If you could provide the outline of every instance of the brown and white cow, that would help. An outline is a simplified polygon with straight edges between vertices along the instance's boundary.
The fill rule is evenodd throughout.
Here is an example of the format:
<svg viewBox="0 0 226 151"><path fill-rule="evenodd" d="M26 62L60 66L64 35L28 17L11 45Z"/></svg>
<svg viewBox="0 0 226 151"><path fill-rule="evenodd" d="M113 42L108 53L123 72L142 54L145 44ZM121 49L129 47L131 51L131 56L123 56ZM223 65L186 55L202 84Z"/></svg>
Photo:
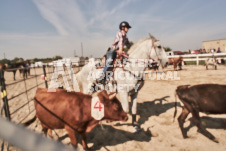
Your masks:
<svg viewBox="0 0 226 151"><path fill-rule="evenodd" d="M201 84L199 85L193 85L195 86L186 85L178 86L176 90L176 93L179 98L184 105L182 109L182 113L181 114L178 118L179 125L182 132L183 137L187 139L187 135L183 127L184 122L190 112L192 114L192 118L194 122L202 133L209 138L216 142L218 142L213 135L204 128L200 120L199 112L202 112L212 114L226 114L226 85L210 84ZM175 111L174 118L176 115L176 109ZM176 101L175 103L175 109L176 107Z"/></svg>
<svg viewBox="0 0 226 151"><path fill-rule="evenodd" d="M66 90L58 89L54 92L47 92L48 89L38 88L35 96L34 101L36 112L36 116L32 119L23 124L26 126L30 125L37 117L40 121L43 129L42 130L46 135L49 129L49 133L53 129L66 129L67 132L71 141L71 144L75 147L77 147L77 143L76 132L80 134L82 138L82 144L84 149L88 149L86 138L86 133L91 131L100 121L95 119L91 116L91 104L93 96L84 94L79 92L67 92ZM102 91L97 94L99 100L104 106L104 117L100 120L108 120L113 121L120 120L124 121L128 120L128 116L123 110L120 102L115 96L111 98L106 91Z"/></svg>
<svg viewBox="0 0 226 151"><path fill-rule="evenodd" d="M169 65L173 65L174 69L174 71L175 71L179 70L177 68L178 65L180 71L181 69L182 71L182 66L183 58L184 57L180 56L176 58L168 58Z"/></svg>

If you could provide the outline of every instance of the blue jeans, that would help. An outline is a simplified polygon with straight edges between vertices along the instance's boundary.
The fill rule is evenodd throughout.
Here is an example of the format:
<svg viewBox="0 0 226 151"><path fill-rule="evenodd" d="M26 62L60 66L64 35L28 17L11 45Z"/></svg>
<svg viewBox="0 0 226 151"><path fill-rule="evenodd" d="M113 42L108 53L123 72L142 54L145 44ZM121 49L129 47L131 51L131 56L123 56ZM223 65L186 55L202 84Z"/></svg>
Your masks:
<svg viewBox="0 0 226 151"><path fill-rule="evenodd" d="M111 50L107 53L106 64L102 74L104 78L105 75L106 77L106 72L110 70L111 69L113 69L113 62L115 59L117 55L116 51L115 50Z"/></svg>

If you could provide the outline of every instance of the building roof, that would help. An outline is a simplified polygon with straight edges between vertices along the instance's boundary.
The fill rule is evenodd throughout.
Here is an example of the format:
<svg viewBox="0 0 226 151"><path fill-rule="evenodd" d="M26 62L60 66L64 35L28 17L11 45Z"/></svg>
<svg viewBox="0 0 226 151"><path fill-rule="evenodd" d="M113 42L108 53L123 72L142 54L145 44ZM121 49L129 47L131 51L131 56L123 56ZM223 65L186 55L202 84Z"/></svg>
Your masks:
<svg viewBox="0 0 226 151"><path fill-rule="evenodd" d="M204 42L217 41L222 40L226 40L226 38L222 39L213 40L203 41Z"/></svg>

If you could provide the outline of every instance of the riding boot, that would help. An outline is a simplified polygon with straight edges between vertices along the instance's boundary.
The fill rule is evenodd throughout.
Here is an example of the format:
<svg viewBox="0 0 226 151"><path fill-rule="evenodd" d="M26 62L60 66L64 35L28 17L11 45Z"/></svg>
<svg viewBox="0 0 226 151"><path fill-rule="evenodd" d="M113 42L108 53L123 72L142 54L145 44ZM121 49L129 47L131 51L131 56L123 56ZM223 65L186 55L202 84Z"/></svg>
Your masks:
<svg viewBox="0 0 226 151"><path fill-rule="evenodd" d="M96 84L100 84L104 85L106 80L105 76L105 72L107 71L104 71L101 76L97 79L96 80Z"/></svg>

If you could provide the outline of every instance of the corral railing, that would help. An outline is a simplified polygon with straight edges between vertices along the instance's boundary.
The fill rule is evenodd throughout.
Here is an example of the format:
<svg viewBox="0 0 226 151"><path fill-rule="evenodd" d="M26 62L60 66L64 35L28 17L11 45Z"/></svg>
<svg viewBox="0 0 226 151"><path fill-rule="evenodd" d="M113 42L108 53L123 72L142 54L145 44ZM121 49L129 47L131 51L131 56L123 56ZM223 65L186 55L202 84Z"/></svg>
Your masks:
<svg viewBox="0 0 226 151"><path fill-rule="evenodd" d="M57 67L58 66L47 66L47 64L43 64L42 68L30 68L32 74L27 78L23 77L23 78L12 82L10 79L7 83L3 73L7 71L2 69L1 68L0 73L1 98L2 99L1 104L1 116L3 116L3 112L6 119L13 122L18 124L22 123L25 119L27 119L29 115L33 114L35 111L34 104L29 102L33 102L33 98L35 94L35 90L39 87L44 87L48 88L49 83L52 76ZM81 65L79 66L74 68L73 72L75 73L79 71L80 70L82 66ZM8 145L5 146L3 142L1 146L1 151L5 148L9 149ZM65 71L67 77L70 73L66 70ZM14 68L16 69L10 69L11 71L20 69L18 68ZM10 131L3 129L8 133L10 133ZM59 79L56 80L58 80L63 77L55 77ZM71 86L73 83L73 81L71 81ZM1 135L0 138L4 139ZM72 69L72 66L69 67ZM61 70L56 70L59 71ZM7 73L10 74L12 73Z"/></svg>
<svg viewBox="0 0 226 151"><path fill-rule="evenodd" d="M0 137L2 138L11 144L23 151L77 151L74 149L72 149L64 145L44 137L42 135L38 134L35 133L11 122L5 119L1 118L0 119Z"/></svg>
<svg viewBox="0 0 226 151"><path fill-rule="evenodd" d="M204 61L208 58L212 57L219 58L226 60L226 53L207 53L209 54L205 53L207 54L196 54L182 55L184 61L189 62L194 61L192 62L196 62L196 65L199 65L200 63L200 61ZM176 58L180 56L181 55L175 55L171 56L168 56L168 58Z"/></svg>

